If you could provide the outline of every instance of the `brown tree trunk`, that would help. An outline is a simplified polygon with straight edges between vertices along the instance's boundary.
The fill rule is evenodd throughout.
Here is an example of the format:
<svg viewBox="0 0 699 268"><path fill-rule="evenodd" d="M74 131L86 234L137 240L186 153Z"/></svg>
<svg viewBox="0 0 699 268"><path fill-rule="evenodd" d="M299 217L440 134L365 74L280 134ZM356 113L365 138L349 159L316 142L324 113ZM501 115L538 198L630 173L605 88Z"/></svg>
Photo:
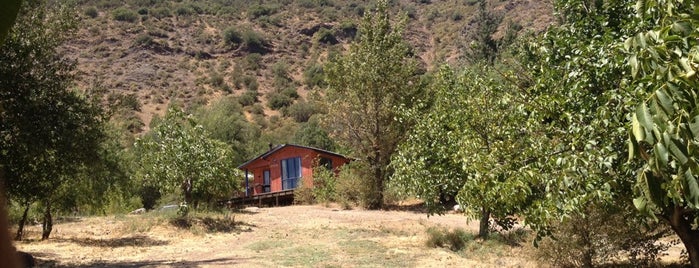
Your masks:
<svg viewBox="0 0 699 268"><path fill-rule="evenodd" d="M190 206L192 205L192 186L191 179L188 179L184 181L182 185L183 194L184 194L185 203Z"/></svg>
<svg viewBox="0 0 699 268"><path fill-rule="evenodd" d="M683 212L683 208L679 206L675 206L670 216L666 219L675 233L677 234L684 245L689 256L689 259L692 267L699 268L699 230L693 230L691 226L692 222L684 217Z"/></svg>
<svg viewBox="0 0 699 268"><path fill-rule="evenodd" d="M481 218L479 224L479 237L483 239L488 239L489 231L489 227L490 211L485 208L481 208Z"/></svg>
<svg viewBox="0 0 699 268"><path fill-rule="evenodd" d="M17 232L16 233L15 239L16 241L20 241L22 239L23 235L23 229L26 223L26 222L28 215L28 211L30 207L31 203L27 203L26 205L25 203L25 208L23 212L22 217L20 220Z"/></svg>
<svg viewBox="0 0 699 268"><path fill-rule="evenodd" d="M53 225L51 211L51 204L49 200L46 200L45 205L46 206L45 211L42 227L42 240L44 240L48 239L52 230Z"/></svg>

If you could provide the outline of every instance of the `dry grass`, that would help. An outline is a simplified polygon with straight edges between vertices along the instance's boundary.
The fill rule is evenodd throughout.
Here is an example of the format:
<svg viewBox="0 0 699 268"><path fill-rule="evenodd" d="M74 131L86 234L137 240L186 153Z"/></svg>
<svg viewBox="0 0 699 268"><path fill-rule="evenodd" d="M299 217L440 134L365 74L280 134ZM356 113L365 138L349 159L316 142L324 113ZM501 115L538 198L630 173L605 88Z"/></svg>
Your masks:
<svg viewBox="0 0 699 268"><path fill-rule="evenodd" d="M18 243L17 247L35 255L43 265L62 267L243 267L470 267L540 267L539 263L533 260L529 244L509 245L496 241L485 241L473 240L463 250L454 252L443 248L432 248L425 246L427 228L437 226L445 228L461 228L468 232L476 232L476 222L468 222L464 216L455 214L427 217L422 212L404 211L383 211L341 210L334 207L314 206L292 206L276 208L263 208L254 213L234 213L229 215L205 214L194 215L188 220L179 220L171 215L152 214L85 218L56 225L52 239L45 241L28 240ZM37 234L40 226L29 226L30 236Z"/></svg>

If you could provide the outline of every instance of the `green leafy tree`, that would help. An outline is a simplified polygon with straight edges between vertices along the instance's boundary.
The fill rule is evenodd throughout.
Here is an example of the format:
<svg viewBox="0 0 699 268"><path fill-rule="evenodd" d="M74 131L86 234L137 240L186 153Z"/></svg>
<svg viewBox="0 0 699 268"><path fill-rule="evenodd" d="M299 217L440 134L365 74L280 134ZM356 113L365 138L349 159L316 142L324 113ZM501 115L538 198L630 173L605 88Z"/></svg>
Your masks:
<svg viewBox="0 0 699 268"><path fill-rule="evenodd" d="M257 148L250 145L255 143L261 134L261 130L253 124L247 121L243 112L242 106L235 97L229 96L219 100L206 107L203 107L196 112L198 123L202 125L211 138L224 142L230 147L234 166L243 163L253 157L258 153Z"/></svg>
<svg viewBox="0 0 699 268"><path fill-rule="evenodd" d="M357 155L363 155L370 166L372 177L372 198L367 204L369 208L376 209L382 207L384 184L391 174L389 167L391 156L395 151L398 143L402 140L410 124L396 120L397 116L396 108L402 106L410 106L421 92L416 74L416 61L409 56L410 49L401 35L406 21L404 20L393 26L390 20L387 1L378 1L377 10L364 18L359 30L358 41L352 44L348 52L328 63L326 70L328 87L327 98L329 113L327 122L330 126L331 132L342 145L355 149Z"/></svg>
<svg viewBox="0 0 699 268"><path fill-rule="evenodd" d="M421 118L401 146L392 163L396 170L392 183L409 193L415 194L424 200L430 212L440 213L444 208L442 204L455 197L468 214L480 219L479 235L487 239L491 215L502 227L509 228L515 220L511 216L522 211L527 205L531 190L526 180L519 178L526 169L531 139L518 123L526 120L525 103L521 101L516 89L509 84L498 80L496 76L488 76L488 67L477 66L467 70L461 75L456 75L449 67L443 67L437 76L433 91L437 95L431 110L423 116L412 114Z"/></svg>
<svg viewBox="0 0 699 268"><path fill-rule="evenodd" d="M632 116L629 140L629 159L643 164L638 173L635 186L638 197L633 200L636 207L650 217L661 219L669 224L684 244L693 268L699 266L699 191L699 98L697 94L699 62L699 15L697 3L693 1L649 1L638 1L637 10L638 16L646 21L657 22L651 30L641 32L627 39L624 46L629 55L627 61L631 71L632 84L636 91L642 94L642 101L636 108Z"/></svg>
<svg viewBox="0 0 699 268"><path fill-rule="evenodd" d="M54 203L60 198L61 189L73 182L80 171L103 165L100 147L105 138L102 126L103 117L101 110L97 104L69 89L73 80L71 72L75 66L72 61L62 58L57 49L74 29L72 17L67 9L40 1L25 1L16 24L0 50L0 132L3 138L0 142L1 163L5 172L4 183L11 198L26 209L17 232L17 238L21 240L27 209L33 202L40 201L44 208L44 215L42 239L49 238L53 225L52 214L55 209Z"/></svg>
<svg viewBox="0 0 699 268"><path fill-rule="evenodd" d="M196 206L201 202L209 203L219 198L229 197L240 185L242 178L240 173L233 164L232 153L229 146L220 141L210 138L202 126L197 124L191 116L186 116L182 110L177 108L170 108L160 124L154 128L150 135L142 139L137 140L135 146L141 161L137 175L142 178L145 186L152 185L166 192L170 191L181 190L185 202Z"/></svg>

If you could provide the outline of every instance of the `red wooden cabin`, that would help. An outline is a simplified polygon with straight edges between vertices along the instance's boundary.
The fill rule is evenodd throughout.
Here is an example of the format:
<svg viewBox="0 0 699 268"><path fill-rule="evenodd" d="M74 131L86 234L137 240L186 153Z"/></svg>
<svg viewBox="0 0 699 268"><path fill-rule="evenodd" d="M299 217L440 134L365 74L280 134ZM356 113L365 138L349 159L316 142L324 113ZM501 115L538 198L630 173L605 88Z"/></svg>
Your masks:
<svg viewBox="0 0 699 268"><path fill-rule="evenodd" d="M289 144L282 144L270 149L269 151L237 167L245 172L245 191L244 196L248 197L296 189L303 177L303 182L312 188L313 182L313 169L314 165L324 166L335 171L341 166L349 162L351 159L340 154L321 149L311 147Z"/></svg>

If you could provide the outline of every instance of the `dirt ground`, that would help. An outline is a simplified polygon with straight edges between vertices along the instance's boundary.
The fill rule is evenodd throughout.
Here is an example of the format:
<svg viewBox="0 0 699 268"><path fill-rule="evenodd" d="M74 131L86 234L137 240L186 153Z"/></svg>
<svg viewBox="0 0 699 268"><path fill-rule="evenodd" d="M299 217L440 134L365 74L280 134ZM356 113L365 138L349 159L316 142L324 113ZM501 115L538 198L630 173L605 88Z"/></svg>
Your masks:
<svg viewBox="0 0 699 268"><path fill-rule="evenodd" d="M151 213L135 215L79 218L55 225L51 239L47 241L30 240L40 236L40 226L29 226L28 240L18 243L16 247L37 256L39 265L45 267L289 267L542 267L533 259L529 242L518 245L493 244L489 241L473 241L458 253L442 248L429 248L424 244L427 238L426 229L431 226L440 226L448 228L460 228L473 233L477 232L477 222L468 220L463 215L455 214L427 217L424 213L409 211L382 211L348 210L322 206L291 206L271 208L252 208L221 217L236 222L235 228L230 229L224 225L217 226L217 221L184 229L172 223L172 218Z"/></svg>

